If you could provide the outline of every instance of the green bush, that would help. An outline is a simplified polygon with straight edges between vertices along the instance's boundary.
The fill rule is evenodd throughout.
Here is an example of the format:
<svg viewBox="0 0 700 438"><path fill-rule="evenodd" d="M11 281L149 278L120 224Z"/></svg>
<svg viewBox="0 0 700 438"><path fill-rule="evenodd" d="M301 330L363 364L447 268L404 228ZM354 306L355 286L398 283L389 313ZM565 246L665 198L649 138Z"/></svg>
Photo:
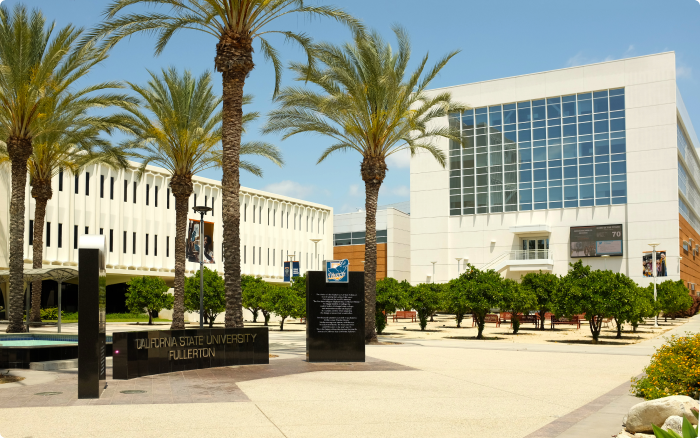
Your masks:
<svg viewBox="0 0 700 438"><path fill-rule="evenodd" d="M652 425L653 430L656 438L698 438L698 431L686 417L683 417L682 428L682 436L678 435L674 430L669 430L665 431L655 425ZM699 413L697 408L691 408L691 411L697 420L699 417Z"/></svg>
<svg viewBox="0 0 700 438"><path fill-rule="evenodd" d="M377 333L381 334L385 328L387 323L386 318L386 314L394 312L398 309L406 307L406 292L410 285L405 280L401 283L390 277L386 277L376 282L376 302L375 321Z"/></svg>
<svg viewBox="0 0 700 438"><path fill-rule="evenodd" d="M644 377L637 379L632 379L632 389L635 394L649 400L675 395L686 395L697 399L700 394L700 334L686 333L686 336L679 337L673 336L655 352L650 363L644 370Z"/></svg>
<svg viewBox="0 0 700 438"><path fill-rule="evenodd" d="M503 288L500 309L511 313L513 333L517 334L520 326L520 322L517 315L522 313L524 315L537 306L537 297L533 289L521 287L519 283L509 279L502 280Z"/></svg>
<svg viewBox="0 0 700 438"><path fill-rule="evenodd" d="M679 313L688 310L693 304L693 298L689 295L689 291L682 280L675 281L671 280L667 280L657 285L657 311L662 311L665 317L674 316ZM649 284L648 288L653 295L653 284Z"/></svg>
<svg viewBox="0 0 700 438"><path fill-rule="evenodd" d="M470 309L478 328L477 339L483 339L483 332L485 325L485 316L489 313L491 309L496 307L502 302L504 289L502 276L492 270L482 271L476 268L472 265L468 264L465 271L454 281L453 286L462 295L462 299L466 308Z"/></svg>
<svg viewBox="0 0 700 438"><path fill-rule="evenodd" d="M273 285L269 283L265 283L265 290L262 302L262 307L267 310L278 315L281 319L280 324L280 330L283 330L285 320L289 317L301 317L305 315L306 311L306 302L305 297L301 297L297 290L290 287ZM299 279L305 277L298 277L295 281Z"/></svg>
<svg viewBox="0 0 700 438"><path fill-rule="evenodd" d="M218 315L225 310L226 305L224 280L217 272L204 267L203 310L203 323L208 323L209 327L213 326L214 321ZM191 312L199 313L200 307L200 274L197 270L193 276L185 278L184 305L186 311Z"/></svg>
<svg viewBox="0 0 700 438"><path fill-rule="evenodd" d="M561 280L557 275L546 272L538 271L540 272L532 272L527 274L521 278L521 287L534 293L536 298L536 304L535 309L539 315L540 321L544 321L546 313L552 310L552 302L553 298L560 286ZM540 325L540 330L545 330L544 323Z"/></svg>
<svg viewBox="0 0 700 438"><path fill-rule="evenodd" d="M408 295L408 303L411 308L416 310L421 330L425 330L429 317L441 306L443 294L442 290L444 286L440 284L424 283L411 288Z"/></svg>
<svg viewBox="0 0 700 438"><path fill-rule="evenodd" d="M253 317L253 323L257 322L258 312L262 311L265 319L265 325L267 325L269 318L269 312L265 311L261 306L261 301L265 283L260 276L259 277L243 274L241 277L242 301L242 305L252 313Z"/></svg>
<svg viewBox="0 0 700 438"><path fill-rule="evenodd" d="M126 295L126 306L132 314L138 314L146 310L149 316L148 324L152 325L152 314L163 309L173 309L174 296L166 292L170 289L160 277L141 276L132 278L127 284L128 288Z"/></svg>

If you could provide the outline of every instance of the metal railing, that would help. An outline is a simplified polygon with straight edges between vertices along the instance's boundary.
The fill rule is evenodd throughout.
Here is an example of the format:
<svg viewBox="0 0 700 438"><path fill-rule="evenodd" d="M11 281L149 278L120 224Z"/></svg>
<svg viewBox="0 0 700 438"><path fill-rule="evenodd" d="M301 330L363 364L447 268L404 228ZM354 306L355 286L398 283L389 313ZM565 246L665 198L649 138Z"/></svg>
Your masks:
<svg viewBox="0 0 700 438"><path fill-rule="evenodd" d="M504 252L483 266L480 270L485 270L494 269L502 263L513 260L547 260L553 258L553 251L550 249L537 249L535 250L513 250Z"/></svg>

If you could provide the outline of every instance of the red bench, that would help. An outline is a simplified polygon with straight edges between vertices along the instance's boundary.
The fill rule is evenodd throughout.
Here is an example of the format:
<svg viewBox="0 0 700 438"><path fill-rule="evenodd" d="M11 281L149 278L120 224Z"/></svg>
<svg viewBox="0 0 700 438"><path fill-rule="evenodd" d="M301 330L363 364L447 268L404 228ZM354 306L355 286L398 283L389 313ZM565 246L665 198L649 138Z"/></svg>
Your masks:
<svg viewBox="0 0 700 438"><path fill-rule="evenodd" d="M411 322L416 322L416 315L417 315L415 311L396 311L396 312L393 316L393 321L395 322L400 319L411 319Z"/></svg>
<svg viewBox="0 0 700 438"><path fill-rule="evenodd" d="M581 318L577 315L576 315L569 318L565 317L556 317L552 316L551 321L551 328L553 329L555 325L563 324L570 325L576 325L578 330L580 328Z"/></svg>
<svg viewBox="0 0 700 438"><path fill-rule="evenodd" d="M500 327L501 321L499 315L495 314L486 314L484 318L484 323L495 323L496 327ZM476 319L475 319L472 314L472 327L476 326Z"/></svg>
<svg viewBox="0 0 700 438"><path fill-rule="evenodd" d="M528 315L518 314L516 317L520 324L531 323L535 324L535 328L539 327L539 317L536 315ZM501 323L510 322L510 326L513 327L512 314L509 312L501 312Z"/></svg>

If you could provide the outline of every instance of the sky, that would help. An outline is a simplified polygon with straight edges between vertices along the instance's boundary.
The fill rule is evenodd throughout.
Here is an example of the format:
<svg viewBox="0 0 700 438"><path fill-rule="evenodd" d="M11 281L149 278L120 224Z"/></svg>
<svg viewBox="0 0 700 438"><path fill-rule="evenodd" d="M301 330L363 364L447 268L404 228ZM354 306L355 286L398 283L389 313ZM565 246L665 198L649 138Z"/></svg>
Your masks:
<svg viewBox="0 0 700 438"><path fill-rule="evenodd" d="M575 2L571 0L344 0L306 0L310 4L332 4L343 8L394 42L391 26L398 23L407 29L412 39L412 67L428 52L434 62L451 50L460 50L430 86L434 88L507 77L668 51L676 52L678 86L697 131L700 126L700 3L696 0L590 0ZM262 159L253 159L265 170L262 178L242 173L241 182L244 186L299 198L333 207L336 213L350 212L364 207L364 186L360 176L360 155L355 151L333 156L318 165L316 161L332 140L319 136L302 134L283 141L277 136L264 136L259 132L266 113L275 108L272 98L274 75L272 66L258 52L254 56L255 68L246 82L245 92L254 96L254 102L244 110L260 112L263 117L251 127L244 140L263 140L281 147L286 164L282 169ZM201 32L186 30L175 36L160 56L154 56L155 37L147 35L135 36L118 44L105 62L94 70L86 80L97 82L112 80L146 83L149 72L172 66L198 74L214 68L215 38ZM101 20L108 0L23 0L25 6L38 8L59 27L71 24L89 29ZM270 29L303 32L316 40L341 44L349 39L350 33L341 25L332 21L289 16L271 24ZM409 200L409 156L403 155L389 159L387 177L380 192L379 205ZM304 60L303 51L279 37L271 37L285 63ZM220 170L210 169L200 175L220 180ZM288 71L283 75L283 85L296 85ZM215 72L216 92L221 93L220 75ZM13 7L19 0L0 0L4 6Z"/></svg>

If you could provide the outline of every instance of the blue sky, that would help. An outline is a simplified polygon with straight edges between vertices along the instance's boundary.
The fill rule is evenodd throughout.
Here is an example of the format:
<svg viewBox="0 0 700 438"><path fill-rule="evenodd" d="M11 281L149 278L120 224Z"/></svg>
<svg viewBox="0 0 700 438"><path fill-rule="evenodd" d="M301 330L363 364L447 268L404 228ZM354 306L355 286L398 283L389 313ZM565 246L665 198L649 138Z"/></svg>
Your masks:
<svg viewBox="0 0 700 438"><path fill-rule="evenodd" d="M486 80L667 51L676 51L678 84L691 118L700 129L700 5L697 0L604 0L568 1L560 0L432 0L329 0L321 3L341 6L392 41L391 24L402 24L412 36L414 63L428 51L434 61L450 50L461 50L433 83L432 88ZM348 212L364 205L364 187L359 173L360 157L357 153L339 154L316 166L317 158L330 143L323 137L303 135L281 142L274 136L260 136L259 125L252 128L244 139L262 138L281 147L287 163L283 169L258 160L265 172L264 179L244 174L241 181L244 186L285 194L332 206L338 212ZM161 56L153 57L154 38L147 36L133 37L120 43L105 63L91 74L89 81L122 80L143 83L147 80L147 69L155 70L172 65L198 74L207 69L212 70L216 42L213 37L194 31L184 31L175 37ZM24 0L26 6L39 8L60 27L71 23L89 28L100 20L107 0ZM245 92L255 96L255 102L247 108L265 114L275 106L271 99L274 82L273 68L256 53L256 66L246 85ZM289 17L274 24L273 28L307 33L315 39L341 43L349 37L348 31L335 22ZM379 199L380 204L406 201L409 197L409 176L408 159L400 157L389 162L389 172ZM278 38L276 42L285 61L304 59L302 51ZM217 170L208 170L202 176L221 178ZM292 84L291 75L285 72L284 84ZM220 75L216 73L217 93L221 90ZM3 4L12 7L18 0L4 0ZM313 5L321 1L307 0Z"/></svg>

